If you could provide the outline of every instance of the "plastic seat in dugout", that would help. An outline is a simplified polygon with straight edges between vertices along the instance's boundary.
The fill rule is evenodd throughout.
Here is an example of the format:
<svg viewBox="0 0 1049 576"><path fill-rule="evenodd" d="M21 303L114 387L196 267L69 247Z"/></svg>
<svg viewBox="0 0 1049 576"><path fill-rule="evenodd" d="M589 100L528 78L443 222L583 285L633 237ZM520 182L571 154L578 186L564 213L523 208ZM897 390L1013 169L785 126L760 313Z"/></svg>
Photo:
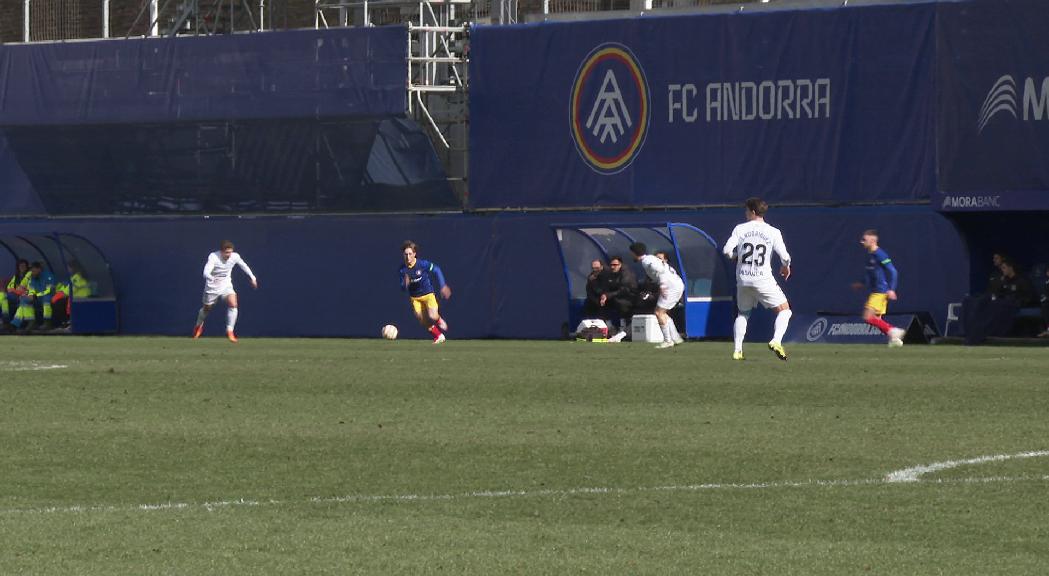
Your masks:
<svg viewBox="0 0 1049 576"><path fill-rule="evenodd" d="M44 234L0 235L0 277L9 278L18 260L23 259L31 263L39 262L53 275L56 289L61 288L64 295L68 300L68 314L66 314L67 302L63 300L53 303L57 318L64 318L69 323L65 326L56 326L54 331L78 334L103 334L116 333L119 328L117 296L110 266L102 252L87 239L73 234L52 233Z"/></svg>
<svg viewBox="0 0 1049 576"><path fill-rule="evenodd" d="M600 260L607 264L610 257L616 255L622 256L640 279L644 273L634 263L628 248L634 242L645 242L649 253L664 251L669 255L670 263L681 276L686 288L680 307L686 334L691 338L719 338L731 336L734 307L732 293L732 281L726 264L711 236L695 226L682 223L630 223L626 224L589 223L585 224L556 224L551 226L557 242L567 286L568 312L568 326L576 326L581 319L581 312L586 295L586 281L592 260Z"/></svg>

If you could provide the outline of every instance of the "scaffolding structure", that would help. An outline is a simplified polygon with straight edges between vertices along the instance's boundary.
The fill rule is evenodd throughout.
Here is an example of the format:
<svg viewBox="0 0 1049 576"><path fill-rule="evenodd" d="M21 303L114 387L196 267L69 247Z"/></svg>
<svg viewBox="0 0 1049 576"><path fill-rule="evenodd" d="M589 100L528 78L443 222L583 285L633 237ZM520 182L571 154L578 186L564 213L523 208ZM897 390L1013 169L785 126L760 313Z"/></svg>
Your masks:
<svg viewBox="0 0 1049 576"><path fill-rule="evenodd" d="M208 35L266 30L267 0L143 0L137 15L124 37L135 36L142 22L146 23L144 36ZM271 9L275 1L271 0L269 4Z"/></svg>
<svg viewBox="0 0 1049 576"><path fill-rule="evenodd" d="M453 186L461 196L466 194L467 167L469 10L472 0L315 0L315 26L319 28L342 26L370 26L397 22L407 24L408 61L407 66L407 113L428 130Z"/></svg>
<svg viewBox="0 0 1049 576"><path fill-rule="evenodd" d="M159 36L179 34L206 34L284 29L311 26L322 27L395 24L414 20L419 16L418 0L378 0L371 2L341 0L1 0L0 5L0 42L56 41L93 38ZM640 14L652 11L717 10L736 8L741 11L754 5L780 1L801 2L806 0L471 0L459 0L454 11L455 21L465 23L502 24L559 19L578 20ZM430 2L439 16L441 1Z"/></svg>
<svg viewBox="0 0 1049 576"><path fill-rule="evenodd" d="M80 38L90 34L100 26L102 7L100 2L89 0L18 0L22 8L22 41L53 41Z"/></svg>
<svg viewBox="0 0 1049 576"><path fill-rule="evenodd" d="M127 38L183 35L203 35L252 31L263 31L271 28L275 15L287 15L289 0L11 0L10 4L0 2L0 21L6 19L8 31L15 31L13 24L17 18L18 40L24 42L55 41L96 38L110 38L117 34ZM16 40L8 33L6 40Z"/></svg>

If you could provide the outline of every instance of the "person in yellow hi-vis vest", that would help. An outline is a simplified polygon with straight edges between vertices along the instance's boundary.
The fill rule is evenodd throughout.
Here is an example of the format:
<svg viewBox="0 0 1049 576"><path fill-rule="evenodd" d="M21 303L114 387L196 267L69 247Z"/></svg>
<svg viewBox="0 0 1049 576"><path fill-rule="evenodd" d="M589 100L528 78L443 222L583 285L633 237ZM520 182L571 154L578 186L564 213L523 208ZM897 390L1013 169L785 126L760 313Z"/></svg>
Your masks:
<svg viewBox="0 0 1049 576"><path fill-rule="evenodd" d="M88 298L93 296L93 288L92 284L86 277L77 264L75 262L70 264L70 267L73 272L70 278L70 282L72 286L72 294L73 298L78 299Z"/></svg>
<svg viewBox="0 0 1049 576"><path fill-rule="evenodd" d="M90 298L93 294L93 285L86 277L83 270L78 261L72 259L68 264L71 274L68 282L56 282L52 299L52 307L54 314L54 320L56 324L65 324L69 322L71 315L71 303L73 299L79 299Z"/></svg>
<svg viewBox="0 0 1049 576"><path fill-rule="evenodd" d="M42 319L45 326L49 327L52 316L51 300L53 295L54 281L52 274L44 269L43 264L38 261L32 263L25 285L26 293L19 298L19 307L11 324L16 328L28 330L36 327L36 313L35 309L37 304L41 304Z"/></svg>
<svg viewBox="0 0 1049 576"><path fill-rule="evenodd" d="M16 264L16 268L15 272L6 285L4 293L0 297L0 311L2 311L2 320L5 327L11 325L12 317L11 313L12 309L17 309L20 296L25 293L24 282L28 275L30 266L28 261L24 259L19 259Z"/></svg>

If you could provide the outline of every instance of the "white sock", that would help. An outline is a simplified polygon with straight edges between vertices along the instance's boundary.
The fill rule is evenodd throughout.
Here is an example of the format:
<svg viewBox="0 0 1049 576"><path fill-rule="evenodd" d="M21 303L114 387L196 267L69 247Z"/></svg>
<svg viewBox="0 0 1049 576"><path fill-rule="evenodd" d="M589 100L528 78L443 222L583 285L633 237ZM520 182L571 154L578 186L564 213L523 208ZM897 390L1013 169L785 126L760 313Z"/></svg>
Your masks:
<svg viewBox="0 0 1049 576"><path fill-rule="evenodd" d="M672 340L669 323L671 322L668 319L668 323L660 326L663 336L664 342L672 342Z"/></svg>
<svg viewBox="0 0 1049 576"><path fill-rule="evenodd" d="M738 315L735 320L733 327L734 343L736 352L742 352L742 347L747 328L748 318L742 315Z"/></svg>
<svg viewBox="0 0 1049 576"><path fill-rule="evenodd" d="M672 339L676 340L680 338L680 335L673 320L669 319L667 325L669 329Z"/></svg>
<svg viewBox="0 0 1049 576"><path fill-rule="evenodd" d="M238 317L238 308L229 308L227 311L227 331L233 331Z"/></svg>
<svg viewBox="0 0 1049 576"><path fill-rule="evenodd" d="M792 311L789 309L779 311L775 319L774 328L774 334L772 342L780 344L787 329L789 320L792 315Z"/></svg>
<svg viewBox="0 0 1049 576"><path fill-rule="evenodd" d="M202 326L208 313L203 307L198 312L196 323L197 326Z"/></svg>

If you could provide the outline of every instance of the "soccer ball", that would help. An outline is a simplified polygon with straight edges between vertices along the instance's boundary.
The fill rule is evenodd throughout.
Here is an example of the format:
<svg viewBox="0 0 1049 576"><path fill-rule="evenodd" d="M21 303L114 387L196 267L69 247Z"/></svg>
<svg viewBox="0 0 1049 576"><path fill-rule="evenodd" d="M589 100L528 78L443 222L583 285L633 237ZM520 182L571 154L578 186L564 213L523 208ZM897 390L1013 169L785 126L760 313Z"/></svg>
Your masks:
<svg viewBox="0 0 1049 576"><path fill-rule="evenodd" d="M396 326L387 324L383 327L381 331L382 337L389 340L393 340L397 338L398 334L398 330Z"/></svg>

